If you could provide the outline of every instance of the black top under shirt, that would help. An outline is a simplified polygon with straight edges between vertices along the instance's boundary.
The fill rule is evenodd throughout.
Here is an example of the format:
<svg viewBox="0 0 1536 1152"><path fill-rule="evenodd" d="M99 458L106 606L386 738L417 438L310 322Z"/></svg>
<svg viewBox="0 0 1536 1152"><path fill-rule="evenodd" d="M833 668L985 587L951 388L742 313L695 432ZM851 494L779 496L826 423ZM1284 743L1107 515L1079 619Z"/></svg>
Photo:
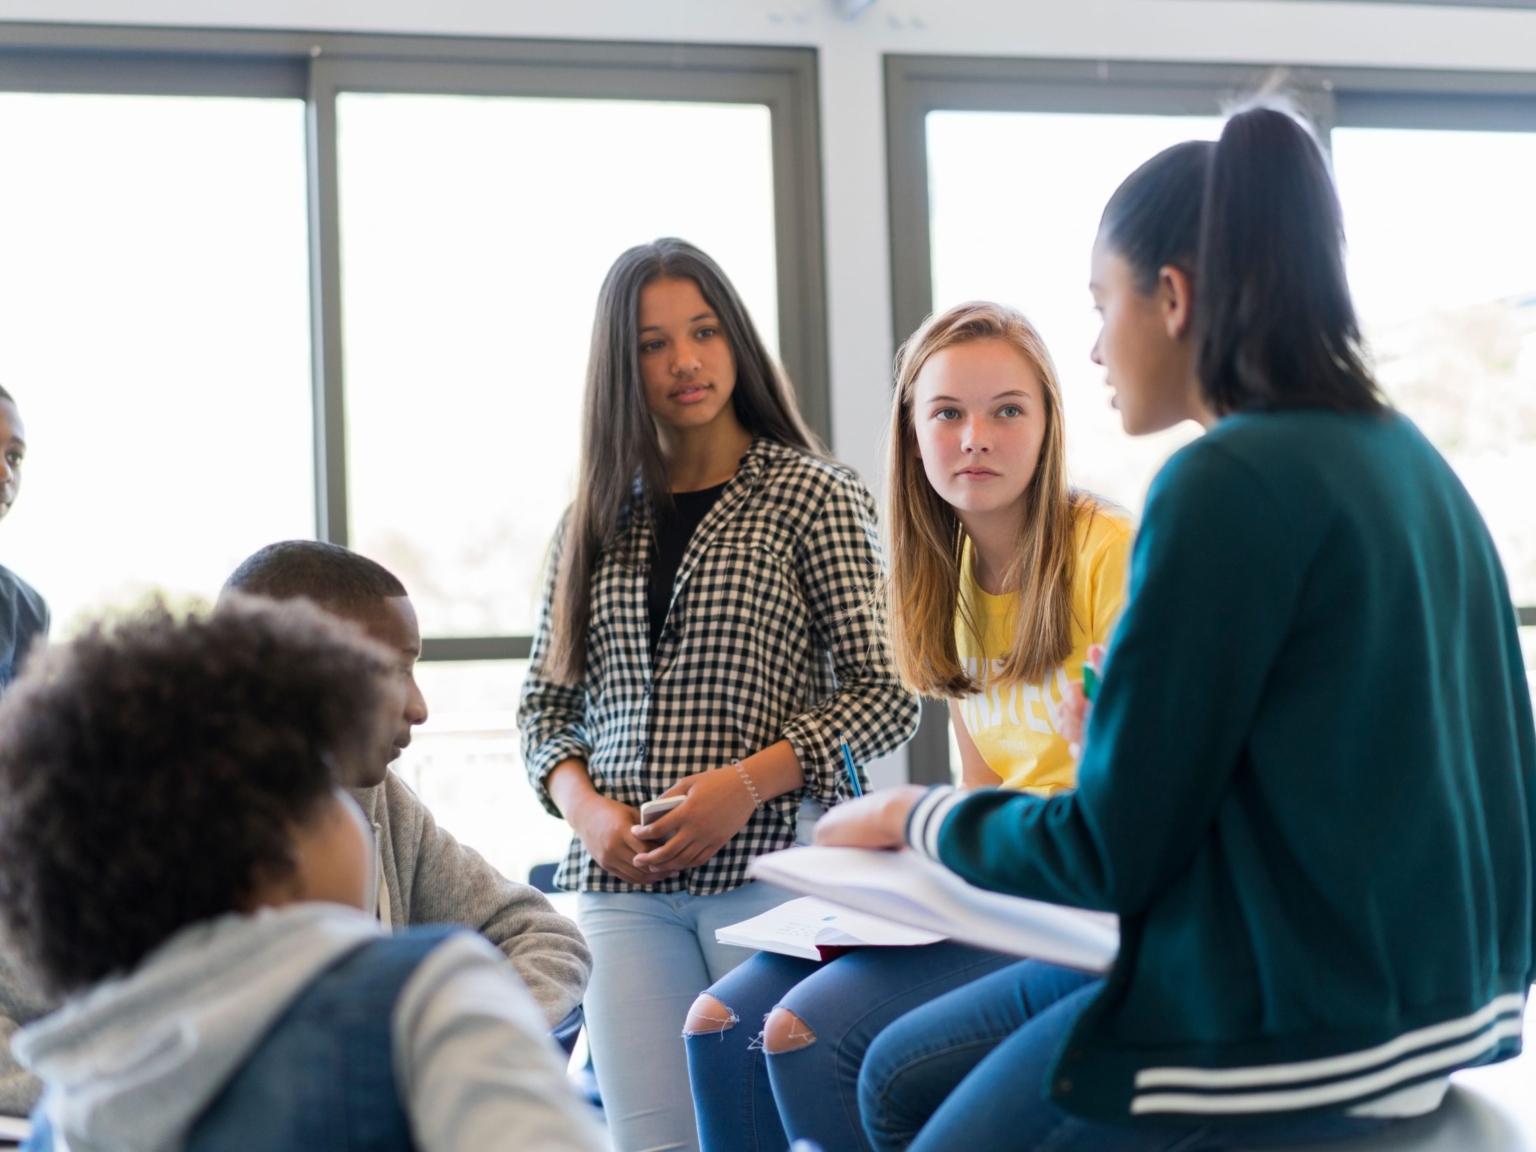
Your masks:
<svg viewBox="0 0 1536 1152"><path fill-rule="evenodd" d="M727 483L723 483L707 489L672 494L673 508L670 514L658 520L652 548L647 594L650 651L653 662L670 604L676 576L687 547L694 533L717 501Z"/></svg>

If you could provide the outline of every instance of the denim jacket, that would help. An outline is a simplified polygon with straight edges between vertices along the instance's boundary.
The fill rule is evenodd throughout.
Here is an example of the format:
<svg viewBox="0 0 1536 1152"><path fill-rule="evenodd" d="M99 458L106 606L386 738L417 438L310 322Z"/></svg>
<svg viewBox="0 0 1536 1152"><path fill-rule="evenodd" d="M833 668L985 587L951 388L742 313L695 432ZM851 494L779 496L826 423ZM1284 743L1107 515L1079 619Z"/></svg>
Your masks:
<svg viewBox="0 0 1536 1152"><path fill-rule="evenodd" d="M355 951L318 978L281 1019L195 1125L186 1144L186 1152L281 1152L302 1147L338 1152L410 1152L414 1148L407 1116L395 1080L391 1029L394 1007L403 986L427 954L457 928L431 925L376 940Z"/></svg>
<svg viewBox="0 0 1536 1152"><path fill-rule="evenodd" d="M548 1035L546 1020L499 952L474 932L432 927L388 937L376 919L357 909L314 901L190 924L130 970L73 995L51 1015L28 1025L14 1038L15 1053L47 1086L33 1115L35 1152L108 1147L143 1152L291 1149L383 1149L420 1147L431 1152L487 1152L537 1146L543 1152L596 1152L604 1143L590 1110L569 1092L560 1055Z"/></svg>

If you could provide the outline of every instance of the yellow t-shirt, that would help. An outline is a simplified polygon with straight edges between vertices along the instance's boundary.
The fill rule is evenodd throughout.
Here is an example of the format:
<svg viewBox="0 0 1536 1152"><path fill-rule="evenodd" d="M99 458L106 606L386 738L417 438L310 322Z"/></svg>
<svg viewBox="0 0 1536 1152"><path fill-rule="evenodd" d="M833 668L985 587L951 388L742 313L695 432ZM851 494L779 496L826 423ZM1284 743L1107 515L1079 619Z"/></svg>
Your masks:
<svg viewBox="0 0 1536 1152"><path fill-rule="evenodd" d="M982 756L1006 787L1048 795L1076 786L1076 765L1067 740L1056 732L1048 704L1060 702L1069 681L1080 683L1089 646L1107 643L1124 601L1134 528L1127 513L1118 507L1100 501L1081 510L1076 527L1077 553L1072 592L1072 653L1042 684L990 683L983 692L958 701L965 727ZM963 545L960 594L983 637L980 647L957 612L956 623L958 654L969 675L983 683L1003 665L1003 658L1012 642L1019 599L1018 593L993 595L981 590L974 577L972 547L968 538Z"/></svg>

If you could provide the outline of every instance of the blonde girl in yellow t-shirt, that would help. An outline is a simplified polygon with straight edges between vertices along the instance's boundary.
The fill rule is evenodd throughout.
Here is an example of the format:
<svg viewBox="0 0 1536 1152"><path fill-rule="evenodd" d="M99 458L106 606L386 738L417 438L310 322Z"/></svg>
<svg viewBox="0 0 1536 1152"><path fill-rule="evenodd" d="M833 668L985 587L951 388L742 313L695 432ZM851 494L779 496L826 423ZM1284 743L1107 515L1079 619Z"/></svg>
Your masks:
<svg viewBox="0 0 1536 1152"><path fill-rule="evenodd" d="M1122 513L1066 485L1060 390L1050 358L1034 328L1018 312L993 304L966 304L931 318L905 346L898 363L888 483L891 578L890 618L900 670L909 687L951 698L968 782L1049 790L1072 786L1076 763L1049 714L1067 682L1079 680L1087 647L1106 638L1120 605L1131 529ZM858 1074L863 1052L881 1029L915 1007L1017 961L947 941L921 947L860 949L825 963L760 952L698 997L684 1026L702 1152L783 1149L791 1140L808 1139L827 1149L868 1149L859 1117Z"/></svg>
<svg viewBox="0 0 1536 1152"><path fill-rule="evenodd" d="M1068 740L1057 728L1055 713L1073 683L1080 684L1090 647L1106 643L1123 601L1133 528L1124 510L1067 484L1065 431L1060 387L1052 359L1037 331L1020 312L999 304L971 301L932 317L904 346L898 364L889 456L887 529L890 535L890 623L897 666L908 686L930 696L948 698L967 786L1002 786L1048 794L1074 787L1076 762Z"/></svg>

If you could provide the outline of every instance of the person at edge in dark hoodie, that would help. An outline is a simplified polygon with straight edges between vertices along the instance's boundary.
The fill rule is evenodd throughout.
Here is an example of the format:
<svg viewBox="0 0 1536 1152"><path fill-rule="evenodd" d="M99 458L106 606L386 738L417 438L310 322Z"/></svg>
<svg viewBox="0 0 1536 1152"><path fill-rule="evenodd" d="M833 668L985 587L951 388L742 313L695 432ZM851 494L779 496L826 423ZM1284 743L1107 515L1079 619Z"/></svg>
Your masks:
<svg viewBox="0 0 1536 1152"><path fill-rule="evenodd" d="M42 597L29 585L6 567L0 564L0 694L19 671L21 662L33 644L47 637L50 621L48 608ZM18 406L10 393L0 386L0 522L8 516L19 494L26 451L25 431Z"/></svg>

